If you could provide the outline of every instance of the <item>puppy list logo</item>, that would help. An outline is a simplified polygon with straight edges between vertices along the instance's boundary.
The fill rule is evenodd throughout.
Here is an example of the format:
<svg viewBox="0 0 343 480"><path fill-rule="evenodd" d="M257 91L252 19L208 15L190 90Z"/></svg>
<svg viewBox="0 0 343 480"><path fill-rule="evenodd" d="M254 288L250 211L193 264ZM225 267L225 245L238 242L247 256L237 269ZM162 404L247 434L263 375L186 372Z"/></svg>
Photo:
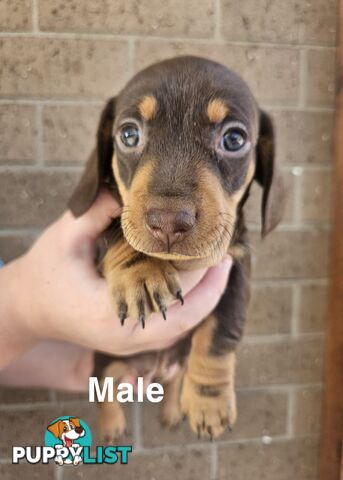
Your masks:
<svg viewBox="0 0 343 480"><path fill-rule="evenodd" d="M57 417L46 429L44 440L45 446L12 446L12 463L17 464L24 460L31 464L35 464L39 463L46 464L53 460L60 465L98 464L114 464L119 463L124 464L128 464L128 454L132 452L132 446L96 446L94 452L91 452L92 436L90 429L86 423L78 417L68 416Z"/></svg>

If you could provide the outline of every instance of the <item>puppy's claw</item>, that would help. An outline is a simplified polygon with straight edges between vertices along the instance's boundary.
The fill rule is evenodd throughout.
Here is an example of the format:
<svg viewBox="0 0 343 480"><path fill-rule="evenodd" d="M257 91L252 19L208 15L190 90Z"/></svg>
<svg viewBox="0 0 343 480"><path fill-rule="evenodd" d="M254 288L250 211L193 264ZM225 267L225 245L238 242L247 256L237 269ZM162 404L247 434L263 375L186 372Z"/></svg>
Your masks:
<svg viewBox="0 0 343 480"><path fill-rule="evenodd" d="M145 301L141 300L137 303L139 318L139 322L141 323L143 330L145 327L145 307L144 302Z"/></svg>
<svg viewBox="0 0 343 480"><path fill-rule="evenodd" d="M153 296L156 303L165 321L166 319L166 314L167 308L165 304L163 302L161 296L158 292L155 292Z"/></svg>
<svg viewBox="0 0 343 480"><path fill-rule="evenodd" d="M166 310L168 309L164 308L160 308L160 310L165 321L167 319L166 314Z"/></svg>
<svg viewBox="0 0 343 480"><path fill-rule="evenodd" d="M184 298L183 298L181 290L178 290L176 293L176 298L179 299L179 300L182 306L183 304L184 306Z"/></svg>
<svg viewBox="0 0 343 480"><path fill-rule="evenodd" d="M213 427L209 426L207 428L208 435L209 434L210 440L212 443L213 439L213 433L212 428Z"/></svg>
<svg viewBox="0 0 343 480"><path fill-rule="evenodd" d="M127 311L128 307L127 307L126 303L122 302L120 302L118 308L118 314L120 321L121 326L123 326L126 318L127 318Z"/></svg>

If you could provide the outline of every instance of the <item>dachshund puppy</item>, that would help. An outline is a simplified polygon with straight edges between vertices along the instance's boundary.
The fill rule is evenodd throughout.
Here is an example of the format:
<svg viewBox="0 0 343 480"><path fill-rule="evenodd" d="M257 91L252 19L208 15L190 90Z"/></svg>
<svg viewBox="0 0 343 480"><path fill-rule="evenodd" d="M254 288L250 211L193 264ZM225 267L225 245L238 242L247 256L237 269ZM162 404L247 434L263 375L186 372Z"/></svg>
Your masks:
<svg viewBox="0 0 343 480"><path fill-rule="evenodd" d="M144 326L151 312L160 312L166 319L168 306L174 299L184 302L178 279L178 271L216 265L229 253L235 260L226 290L214 311L187 338L168 350L137 355L126 360L97 353L95 371L97 377L112 376L118 381L125 375L148 376L164 384L165 392L161 415L163 423L174 427L183 415L187 415L192 429L200 438L216 438L236 421L236 406L234 386L235 348L241 337L246 315L249 285L249 250L243 211L252 181L257 181L263 189L261 211L263 236L272 230L280 221L284 199L284 187L274 159L273 127L269 116L259 108L248 87L238 75L224 66L209 60L190 56L175 58L153 65L138 73L116 97L109 100L102 113L97 136L97 143L81 180L68 205L76 217L85 212L95 199L100 187L108 187L122 206L122 216L105 232L100 269L107 281L114 307L123 326L126 317L135 318ZM125 419L119 403L100 405L100 423L103 436L109 443L125 430Z"/></svg>

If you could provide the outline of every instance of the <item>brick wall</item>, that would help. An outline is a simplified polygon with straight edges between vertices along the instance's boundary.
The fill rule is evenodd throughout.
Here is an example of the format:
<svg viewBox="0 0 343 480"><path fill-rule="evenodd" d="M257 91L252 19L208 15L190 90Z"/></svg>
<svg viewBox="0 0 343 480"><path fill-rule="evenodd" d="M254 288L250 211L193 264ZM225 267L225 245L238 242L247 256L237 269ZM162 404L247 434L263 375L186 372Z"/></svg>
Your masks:
<svg viewBox="0 0 343 480"><path fill-rule="evenodd" d="M170 478L212 480L260 478L266 480L312 480L317 478L325 306L330 205L334 78L335 0L257 0L164 0L119 1L97 0L0 0L0 154L0 256L8 260L23 252L40 230L61 212L92 146L98 116L104 99L115 93L136 70L156 60L185 53L200 54L220 61L239 71L251 86L262 106L274 116L277 129L277 149L290 192L287 210L282 225L261 244L259 239L258 190L254 191L249 221L254 245L254 290L245 339L239 350L237 375L239 419L234 431L213 444L197 441L185 424L174 434L160 429L157 420L157 407L134 408L128 412L131 422L129 441L133 441L137 452L128 466L115 469L122 479L166 479ZM64 480L71 478L94 478L97 471L103 479L112 478L114 469L91 467L72 470L49 467L20 466L15 470L9 463L9 445L21 443L41 443L42 432L36 428L65 413L81 415L93 428L96 414L84 396L42 390L28 391L0 389L0 478L38 478Z"/></svg>

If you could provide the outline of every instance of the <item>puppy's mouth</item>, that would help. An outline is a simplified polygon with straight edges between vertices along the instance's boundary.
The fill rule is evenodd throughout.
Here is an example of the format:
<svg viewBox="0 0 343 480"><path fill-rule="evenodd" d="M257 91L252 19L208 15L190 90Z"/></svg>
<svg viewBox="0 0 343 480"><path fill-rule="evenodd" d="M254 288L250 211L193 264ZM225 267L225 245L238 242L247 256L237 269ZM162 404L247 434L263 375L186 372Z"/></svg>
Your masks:
<svg viewBox="0 0 343 480"><path fill-rule="evenodd" d="M70 448L72 446L73 440L65 436L64 438L64 442L67 448Z"/></svg>
<svg viewBox="0 0 343 480"><path fill-rule="evenodd" d="M159 231L155 232L143 222L134 222L132 218L124 210L122 217L122 228L126 239L131 246L136 250L150 256L172 261L183 260L187 261L194 260L212 259L214 264L218 262L218 258L226 253L231 241L233 229L233 222L228 221L227 214L223 215L219 213L217 217L217 221L213 221L206 225L198 224L191 233L186 233L182 232L179 237L175 234L171 242L167 233L165 239ZM144 218L144 214L139 217Z"/></svg>

